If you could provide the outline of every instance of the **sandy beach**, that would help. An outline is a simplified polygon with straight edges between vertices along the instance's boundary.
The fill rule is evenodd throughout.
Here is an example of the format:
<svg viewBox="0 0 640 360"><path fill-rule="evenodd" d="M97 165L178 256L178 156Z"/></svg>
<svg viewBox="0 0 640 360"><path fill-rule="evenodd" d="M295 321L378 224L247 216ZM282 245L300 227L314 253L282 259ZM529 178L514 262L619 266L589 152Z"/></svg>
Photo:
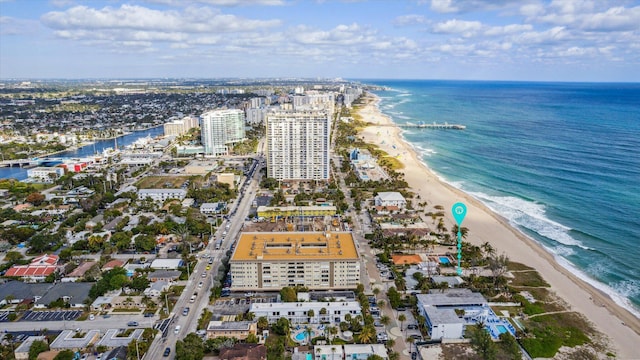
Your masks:
<svg viewBox="0 0 640 360"><path fill-rule="evenodd" d="M640 320L631 313L614 302L609 296L583 281L555 261L552 255L535 242L512 227L502 218L472 197L443 182L429 169L425 166L416 153L401 137L401 129L378 110L377 98L359 111L363 121L375 124L364 129L359 135L365 142L375 144L390 155L398 158L406 167L400 171L405 174L405 179L414 192L419 193L422 201L426 200L431 205L441 204L445 209L447 228L454 224L450 211L453 204L460 201L467 205L467 215L462 226L469 228L468 241L476 245L489 241L499 254L504 253L513 261L522 263L535 268L548 283L556 294L570 305L571 310L582 313L594 324L597 330L609 337L609 345L619 359L640 359L640 351L636 347L640 342Z"/></svg>

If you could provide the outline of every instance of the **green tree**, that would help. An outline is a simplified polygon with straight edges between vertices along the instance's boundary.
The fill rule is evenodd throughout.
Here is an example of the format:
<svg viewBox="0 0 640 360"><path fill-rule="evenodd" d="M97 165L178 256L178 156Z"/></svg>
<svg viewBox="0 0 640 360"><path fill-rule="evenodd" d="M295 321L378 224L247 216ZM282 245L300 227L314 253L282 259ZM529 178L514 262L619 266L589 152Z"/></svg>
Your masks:
<svg viewBox="0 0 640 360"><path fill-rule="evenodd" d="M136 249L140 251L150 251L154 249L156 244L155 241L154 237L151 235L140 235L136 237L135 242Z"/></svg>
<svg viewBox="0 0 640 360"><path fill-rule="evenodd" d="M374 327L371 325L367 325L362 328L362 329L358 337L360 343L368 344L372 343L375 339L376 335L376 331Z"/></svg>
<svg viewBox="0 0 640 360"><path fill-rule="evenodd" d="M518 344L515 338L509 333L504 332L499 337L501 341L500 346L509 355L510 359L517 360L522 360L522 353Z"/></svg>
<svg viewBox="0 0 640 360"><path fill-rule="evenodd" d="M194 333L189 333L182 341L178 340L176 343L176 353L175 360L200 360L204 358L204 354L205 346L203 340L199 336Z"/></svg>
<svg viewBox="0 0 640 360"><path fill-rule="evenodd" d="M16 251L8 251L5 256L5 261L6 261L12 264L20 260L24 257L20 252Z"/></svg>
<svg viewBox="0 0 640 360"><path fill-rule="evenodd" d="M257 321L257 325L258 329L262 331L263 330L268 329L269 325L267 317L263 316L261 317L259 317Z"/></svg>
<svg viewBox="0 0 640 360"><path fill-rule="evenodd" d="M485 360L493 360L497 359L497 348L490 335L484 328L484 324L479 323L469 328L471 331L470 338L471 345L474 350L479 355Z"/></svg>
<svg viewBox="0 0 640 360"><path fill-rule="evenodd" d="M53 360L73 360L75 355L73 351L71 350L63 350L55 356Z"/></svg>
<svg viewBox="0 0 640 360"><path fill-rule="evenodd" d="M148 280L146 276L136 276L138 277L134 277L128 287L134 290L141 291L145 290L149 285L150 281Z"/></svg>
<svg viewBox="0 0 640 360"><path fill-rule="evenodd" d="M48 350L49 350L49 347L46 341L37 340L32 343L32 344L29 350L29 352L28 356L29 360L33 360L37 359L38 354L39 354Z"/></svg>
<svg viewBox="0 0 640 360"><path fill-rule="evenodd" d="M277 320L276 324L273 325L273 329L276 334L284 336L288 336L290 331L290 323L288 319L284 317L282 317Z"/></svg>
<svg viewBox="0 0 640 360"><path fill-rule="evenodd" d="M399 314L398 319L398 320L400 323L400 330L403 331L403 322L406 321L407 318L406 318L405 314L401 313L403 314Z"/></svg>
<svg viewBox="0 0 640 360"><path fill-rule="evenodd" d="M251 343L255 344L258 343L259 340L255 333L249 333L245 341L247 343Z"/></svg>
<svg viewBox="0 0 640 360"><path fill-rule="evenodd" d="M391 287L387 292L387 296L389 300L389 305L390 303L391 307L395 309L400 306L401 302L401 295L397 290L395 287Z"/></svg>
<svg viewBox="0 0 640 360"><path fill-rule="evenodd" d="M296 288L289 287L285 287L280 290L280 292L281 298L283 302L296 302L297 300L297 293L295 289Z"/></svg>

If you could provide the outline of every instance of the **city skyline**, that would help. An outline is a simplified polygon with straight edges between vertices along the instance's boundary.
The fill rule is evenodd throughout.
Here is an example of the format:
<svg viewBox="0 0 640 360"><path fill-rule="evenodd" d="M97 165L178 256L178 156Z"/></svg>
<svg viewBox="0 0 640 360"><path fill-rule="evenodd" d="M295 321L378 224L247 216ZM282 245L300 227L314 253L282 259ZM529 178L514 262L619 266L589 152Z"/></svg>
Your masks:
<svg viewBox="0 0 640 360"><path fill-rule="evenodd" d="M70 0L30 1L0 0L0 79L69 78L230 78L311 77L361 79L428 79L640 82L640 1L509 0L330 1L244 0L102 0L90 1Z"/></svg>

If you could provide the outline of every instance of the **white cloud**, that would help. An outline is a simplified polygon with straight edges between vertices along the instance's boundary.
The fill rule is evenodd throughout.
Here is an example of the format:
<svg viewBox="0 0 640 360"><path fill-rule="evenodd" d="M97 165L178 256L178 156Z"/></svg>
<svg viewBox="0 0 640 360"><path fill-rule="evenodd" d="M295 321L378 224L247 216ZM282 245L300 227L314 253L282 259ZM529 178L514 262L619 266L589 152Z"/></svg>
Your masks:
<svg viewBox="0 0 640 360"><path fill-rule="evenodd" d="M516 8L531 0L431 0L430 7L433 11L440 13L463 13L481 11L487 11L510 8Z"/></svg>
<svg viewBox="0 0 640 360"><path fill-rule="evenodd" d="M176 6L183 6L191 4L197 3L216 6L224 6L228 7L241 6L250 6L254 5L273 6L279 6L286 5L286 1L282 0L144 0L145 2L150 3L167 5Z"/></svg>
<svg viewBox="0 0 640 360"><path fill-rule="evenodd" d="M181 12L172 10L164 11L156 10L134 5L123 4L120 8L105 7L101 9L95 9L84 6L76 6L63 12L48 12L40 18L45 25L55 29L133 29L163 31L177 31L193 33L204 32L221 32L248 31L281 25L279 20L257 20L245 19L232 15L226 15L209 8L188 8Z"/></svg>
<svg viewBox="0 0 640 360"><path fill-rule="evenodd" d="M300 26L295 29L295 34L293 38L297 43L304 44L313 44L318 45L322 44L335 46L354 45L361 45L373 42L375 39L373 31L365 29L354 23L350 25L339 25L332 29L327 31L323 30L311 30L304 26Z"/></svg>
<svg viewBox="0 0 640 360"><path fill-rule="evenodd" d="M640 29L640 6L628 9L623 7L616 7L608 9L604 12L593 14L585 18L582 22L582 28L587 30L600 31L623 31L636 30Z"/></svg>
<svg viewBox="0 0 640 360"><path fill-rule="evenodd" d="M545 31L532 31L513 36L512 39L514 43L522 44L526 45L535 44L545 44L557 43L562 41L567 40L571 37L567 30L563 27L560 26L549 29Z"/></svg>
<svg viewBox="0 0 640 360"><path fill-rule="evenodd" d="M481 30L483 26L481 22L477 21L467 21L461 20L454 19L435 24L432 29L434 33L453 34L460 34L465 37L470 37L476 35L477 32Z"/></svg>
<svg viewBox="0 0 640 360"><path fill-rule="evenodd" d="M405 15L396 17L392 22L395 26L406 26L419 24L423 24L427 22L427 19L422 15L411 14L409 15Z"/></svg>

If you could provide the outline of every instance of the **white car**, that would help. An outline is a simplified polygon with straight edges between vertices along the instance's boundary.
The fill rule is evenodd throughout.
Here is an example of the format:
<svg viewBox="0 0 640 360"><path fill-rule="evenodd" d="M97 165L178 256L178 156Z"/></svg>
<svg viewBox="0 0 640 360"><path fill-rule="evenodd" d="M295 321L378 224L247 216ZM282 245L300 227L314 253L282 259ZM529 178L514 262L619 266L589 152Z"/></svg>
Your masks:
<svg viewBox="0 0 640 360"><path fill-rule="evenodd" d="M198 284L198 288L202 288L203 284L203 283L201 280Z"/></svg>

